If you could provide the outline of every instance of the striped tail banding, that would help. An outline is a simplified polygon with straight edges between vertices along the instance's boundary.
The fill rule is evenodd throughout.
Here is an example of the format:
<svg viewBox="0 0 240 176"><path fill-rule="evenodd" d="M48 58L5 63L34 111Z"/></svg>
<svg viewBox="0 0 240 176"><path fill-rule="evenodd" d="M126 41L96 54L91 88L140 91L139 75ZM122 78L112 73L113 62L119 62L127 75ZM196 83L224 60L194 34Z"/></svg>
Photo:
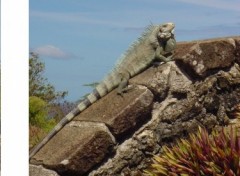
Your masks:
<svg viewBox="0 0 240 176"><path fill-rule="evenodd" d="M54 128L41 142L30 151L29 158L30 159L54 136L68 123L75 117L96 101L108 93L107 86L103 83L101 83L94 89L92 93L88 95L86 99L79 103L79 105L64 117Z"/></svg>

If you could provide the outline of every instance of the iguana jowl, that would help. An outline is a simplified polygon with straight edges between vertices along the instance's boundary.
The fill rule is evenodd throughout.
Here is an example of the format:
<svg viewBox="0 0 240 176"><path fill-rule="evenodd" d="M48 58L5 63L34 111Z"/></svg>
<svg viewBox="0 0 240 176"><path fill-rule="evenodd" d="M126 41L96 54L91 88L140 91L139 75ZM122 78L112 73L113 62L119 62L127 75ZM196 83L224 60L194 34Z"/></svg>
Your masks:
<svg viewBox="0 0 240 176"><path fill-rule="evenodd" d="M75 117L84 110L96 101L107 94L115 88L118 87L117 90L118 94L122 94L123 92L127 90L128 80L132 77L144 70L155 60L166 62L172 60L172 53L176 46L176 42L173 31L175 27L174 23L165 23L160 25L150 25L142 35L126 52L120 59L113 70L107 75L103 81L98 84L91 94L88 95L86 99L79 103L79 105L63 118L54 128L30 153L29 159L33 156L62 128Z"/></svg>

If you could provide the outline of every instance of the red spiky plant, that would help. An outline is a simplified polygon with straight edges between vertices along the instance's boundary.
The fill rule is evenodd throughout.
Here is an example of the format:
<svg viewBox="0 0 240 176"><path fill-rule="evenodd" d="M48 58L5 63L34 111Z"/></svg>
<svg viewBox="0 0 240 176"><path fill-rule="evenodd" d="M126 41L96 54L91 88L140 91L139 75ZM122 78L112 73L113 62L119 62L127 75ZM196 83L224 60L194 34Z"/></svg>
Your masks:
<svg viewBox="0 0 240 176"><path fill-rule="evenodd" d="M149 169L145 171L145 175L152 176L240 176L240 137L237 132L237 128L231 128L229 132L226 132L223 128L220 132L214 131L210 136L206 130L199 127L197 134L191 134L189 139L180 139L175 146L171 147L164 146L162 149L162 153L158 156L154 156L153 161Z"/></svg>

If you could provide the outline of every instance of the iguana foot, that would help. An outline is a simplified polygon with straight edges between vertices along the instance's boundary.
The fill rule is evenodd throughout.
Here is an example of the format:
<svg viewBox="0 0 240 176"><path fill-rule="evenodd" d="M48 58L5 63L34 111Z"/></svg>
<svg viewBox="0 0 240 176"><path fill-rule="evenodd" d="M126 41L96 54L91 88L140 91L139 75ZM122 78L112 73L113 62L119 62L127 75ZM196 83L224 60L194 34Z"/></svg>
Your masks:
<svg viewBox="0 0 240 176"><path fill-rule="evenodd" d="M171 55L167 57L166 58L164 62L168 62L174 60L173 55Z"/></svg>
<svg viewBox="0 0 240 176"><path fill-rule="evenodd" d="M128 83L128 79L126 78L122 78L120 83L117 89L117 94L123 96L123 94L126 90Z"/></svg>
<svg viewBox="0 0 240 176"><path fill-rule="evenodd" d="M124 93L128 92L134 88L136 86L132 85L130 85L126 86L126 87L122 89L118 89L117 92L118 95L123 96Z"/></svg>
<svg viewBox="0 0 240 176"><path fill-rule="evenodd" d="M163 62L165 63L173 60L173 58L174 60L173 55L167 56L168 57L161 55L156 55L156 57L155 57L158 61Z"/></svg>

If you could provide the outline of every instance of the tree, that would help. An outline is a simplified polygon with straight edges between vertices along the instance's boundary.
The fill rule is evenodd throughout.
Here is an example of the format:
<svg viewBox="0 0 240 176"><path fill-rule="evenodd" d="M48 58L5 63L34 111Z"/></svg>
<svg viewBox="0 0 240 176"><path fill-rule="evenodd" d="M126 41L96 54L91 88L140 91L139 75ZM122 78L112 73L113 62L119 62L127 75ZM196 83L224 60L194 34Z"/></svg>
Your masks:
<svg viewBox="0 0 240 176"><path fill-rule="evenodd" d="M62 117L66 116L69 112L77 106L77 103L71 102L64 100L66 101L60 101L62 102L52 104L49 109L49 116L54 118L56 121L60 121L62 118Z"/></svg>
<svg viewBox="0 0 240 176"><path fill-rule="evenodd" d="M49 83L48 83L47 79L43 77L43 74L45 69L45 65L44 63L39 61L39 58L37 54L32 52L30 53L29 66L29 96L35 96L40 98L45 101L49 103L53 103L58 101L64 98L67 94L67 92L66 91L58 92L55 90L54 86Z"/></svg>

